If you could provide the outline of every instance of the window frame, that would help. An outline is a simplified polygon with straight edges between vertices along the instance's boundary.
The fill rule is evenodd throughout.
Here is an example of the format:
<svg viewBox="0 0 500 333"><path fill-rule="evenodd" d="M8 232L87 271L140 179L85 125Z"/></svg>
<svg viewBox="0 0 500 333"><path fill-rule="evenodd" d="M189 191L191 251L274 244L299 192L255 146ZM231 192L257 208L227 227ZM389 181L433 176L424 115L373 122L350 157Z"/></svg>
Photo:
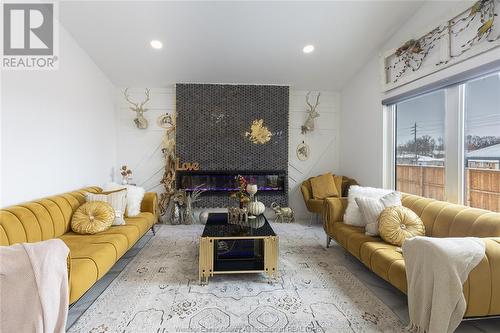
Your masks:
<svg viewBox="0 0 500 333"><path fill-rule="evenodd" d="M444 196L446 201L453 203L467 205L465 171L466 167L465 162L465 142L466 84L474 80L494 74L500 75L500 71L488 72L455 84L410 96L383 105L384 139L384 164L383 187L397 190L396 185L396 169L397 129L396 125L397 111L397 104L438 90L444 90L445 94L444 148L445 154L445 191Z"/></svg>

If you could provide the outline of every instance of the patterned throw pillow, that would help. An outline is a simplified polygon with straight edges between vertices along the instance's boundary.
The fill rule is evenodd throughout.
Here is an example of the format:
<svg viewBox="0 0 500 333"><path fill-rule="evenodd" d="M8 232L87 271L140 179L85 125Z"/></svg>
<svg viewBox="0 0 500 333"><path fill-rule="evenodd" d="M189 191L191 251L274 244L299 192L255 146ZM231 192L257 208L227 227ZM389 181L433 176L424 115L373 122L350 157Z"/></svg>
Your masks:
<svg viewBox="0 0 500 333"><path fill-rule="evenodd" d="M372 236L379 236L379 231L378 218L385 208L393 206L401 206L401 194L398 192L392 192L385 195L379 199L375 198L365 197L356 197L355 200L366 223L365 234Z"/></svg>
<svg viewBox="0 0 500 333"><path fill-rule="evenodd" d="M123 185L115 183L107 183L104 187L104 191L112 191L125 188L127 191L127 203L126 207L125 216L129 217L133 217L139 215L141 211L141 204L145 194L145 188L132 185Z"/></svg>
<svg viewBox="0 0 500 333"><path fill-rule="evenodd" d="M419 216L410 209L403 206L394 206L385 209L380 215L378 220L379 224L379 232L382 239L388 243L398 246L402 246L403 242L408 238L411 238L417 236L425 236L425 226Z"/></svg>
<svg viewBox="0 0 500 333"><path fill-rule="evenodd" d="M97 193L86 193L86 202L92 202L96 201L105 202L111 205L115 213L115 217L113 225L125 225L124 215L127 203L127 192L125 188L114 191L105 192Z"/></svg>
<svg viewBox="0 0 500 333"><path fill-rule="evenodd" d="M95 201L85 203L78 208L73 214L71 222L71 228L75 233L84 234L93 234L104 231L110 228L115 218L114 209L106 202Z"/></svg>
<svg viewBox="0 0 500 333"><path fill-rule="evenodd" d="M366 227L366 222L357 204L355 199L358 197L367 197L374 198L378 199L394 191L390 190L376 188L368 187L362 187L357 185L353 185L349 187L348 196L348 202L347 207L344 214L344 223L350 225L361 227Z"/></svg>

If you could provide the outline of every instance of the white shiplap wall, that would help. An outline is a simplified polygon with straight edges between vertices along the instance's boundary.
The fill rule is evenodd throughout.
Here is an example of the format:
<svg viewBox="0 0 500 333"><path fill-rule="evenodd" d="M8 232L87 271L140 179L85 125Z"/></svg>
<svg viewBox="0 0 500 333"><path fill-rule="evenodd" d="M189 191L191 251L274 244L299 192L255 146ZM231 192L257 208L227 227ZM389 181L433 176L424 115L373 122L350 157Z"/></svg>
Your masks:
<svg viewBox="0 0 500 333"><path fill-rule="evenodd" d="M304 218L308 216L307 211L303 202L300 186L302 181L312 176L315 176L328 171L337 172L339 165L338 161L339 143L339 125L340 105L339 94L336 92L321 92L320 103L316 110L320 113L320 117L315 120L315 130L305 135L301 134L300 128L307 116L305 98L307 91L292 91L290 93L290 121L289 136L290 140L289 153L289 204L295 211L297 217ZM296 151L297 145L303 141L310 146L311 155L307 161L299 161L296 155ZM315 95L311 93L310 101L315 102Z"/></svg>
<svg viewBox="0 0 500 333"><path fill-rule="evenodd" d="M318 109L320 116L316 121L316 130L303 136L300 132L300 128L306 118L306 111L305 96L308 91L298 91L290 90L290 127L289 134L290 138L289 159L289 204L295 211L297 217L302 218L308 217L300 191L300 183L307 178L328 171L338 171L339 133L339 94L335 92L322 92ZM130 110L128 103L124 100L122 92L124 88L117 89L115 93L117 128L117 169L124 164L128 165L133 171L133 181L149 190L161 191L162 187L158 185L163 173L163 158L161 152L161 142L164 131L156 123L158 116L167 113L172 113L175 109L175 96L173 88L151 88L151 98L147 105L148 110L145 115L149 122L149 127L145 130L140 130L135 127L133 120L135 113ZM303 140L310 146L311 154L309 160L303 162L298 160L296 154L296 147ZM144 97L144 88L130 88L129 92L133 101L141 101ZM116 170L116 181L120 180L118 170Z"/></svg>

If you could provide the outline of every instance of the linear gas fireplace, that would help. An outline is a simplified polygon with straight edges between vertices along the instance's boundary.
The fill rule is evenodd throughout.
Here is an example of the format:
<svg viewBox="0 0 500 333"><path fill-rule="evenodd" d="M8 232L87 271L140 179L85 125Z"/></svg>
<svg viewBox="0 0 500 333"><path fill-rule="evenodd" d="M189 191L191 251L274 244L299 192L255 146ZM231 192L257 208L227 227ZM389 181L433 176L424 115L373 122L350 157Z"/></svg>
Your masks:
<svg viewBox="0 0 500 333"><path fill-rule="evenodd" d="M259 171L255 172L243 171L237 171L233 172L225 171L210 171L182 172L177 171L177 187L188 191L192 191L198 187L206 192L206 194L237 191L238 187L237 176L241 175L246 178L249 183L257 184L259 192L277 192L282 193L285 189L285 182L286 172L269 172Z"/></svg>

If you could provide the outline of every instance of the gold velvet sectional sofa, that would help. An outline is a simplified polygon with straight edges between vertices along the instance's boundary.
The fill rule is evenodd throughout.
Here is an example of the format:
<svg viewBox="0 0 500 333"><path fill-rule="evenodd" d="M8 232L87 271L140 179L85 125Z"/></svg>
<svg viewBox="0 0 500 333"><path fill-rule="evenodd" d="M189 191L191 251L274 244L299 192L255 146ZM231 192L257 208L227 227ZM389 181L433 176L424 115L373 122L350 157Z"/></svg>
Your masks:
<svg viewBox="0 0 500 333"><path fill-rule="evenodd" d="M85 201L84 192L97 193L103 191L98 187L91 187L5 208L0 210L0 245L5 246L25 242L36 242L56 238L63 240L70 249L69 272L70 303L74 303L98 280L105 275L116 262L158 221L156 193L146 193L141 205L141 212L137 217L125 217L126 224L112 227L106 231L91 235L74 234L71 230L70 223L73 212Z"/></svg>
<svg viewBox="0 0 500 333"><path fill-rule="evenodd" d="M486 246L486 255L479 265L474 268L464 285L463 290L467 303L466 317L478 317L496 315L500 315L500 213L477 209L407 194L403 194L402 201L403 206L411 209L422 219L426 229L426 236L435 237L463 237L472 236L484 239ZM327 247L332 238L357 258L371 270L403 292L407 293L407 283L405 271L405 264L402 254L396 251L396 247L385 242L380 238L365 235L364 228L347 225L342 222L344 213L347 206L347 198L327 198L324 203L323 216L324 229L327 235Z"/></svg>

